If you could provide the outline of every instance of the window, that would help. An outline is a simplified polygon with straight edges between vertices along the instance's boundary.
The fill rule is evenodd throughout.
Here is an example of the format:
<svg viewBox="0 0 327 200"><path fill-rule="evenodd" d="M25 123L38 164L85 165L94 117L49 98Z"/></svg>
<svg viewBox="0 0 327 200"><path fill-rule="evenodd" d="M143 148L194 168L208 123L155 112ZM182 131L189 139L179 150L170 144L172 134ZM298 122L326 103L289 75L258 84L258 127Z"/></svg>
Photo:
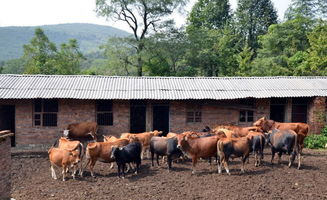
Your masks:
<svg viewBox="0 0 327 200"><path fill-rule="evenodd" d="M239 121L242 122L253 122L253 111L245 110L241 110L240 112L240 116Z"/></svg>
<svg viewBox="0 0 327 200"><path fill-rule="evenodd" d="M190 104L187 109L186 122L201 122L202 115L201 110L201 106L199 105L194 105L193 103L192 107Z"/></svg>
<svg viewBox="0 0 327 200"><path fill-rule="evenodd" d="M57 126L57 121L58 105L58 101L54 99L36 99L34 102L34 113L33 117L34 121L34 126L45 126L43 127L52 126Z"/></svg>
<svg viewBox="0 0 327 200"><path fill-rule="evenodd" d="M97 115L96 113L97 119L98 126L99 125L109 126L113 125L113 118L112 105L112 101L106 100L98 100L96 104L96 109Z"/></svg>

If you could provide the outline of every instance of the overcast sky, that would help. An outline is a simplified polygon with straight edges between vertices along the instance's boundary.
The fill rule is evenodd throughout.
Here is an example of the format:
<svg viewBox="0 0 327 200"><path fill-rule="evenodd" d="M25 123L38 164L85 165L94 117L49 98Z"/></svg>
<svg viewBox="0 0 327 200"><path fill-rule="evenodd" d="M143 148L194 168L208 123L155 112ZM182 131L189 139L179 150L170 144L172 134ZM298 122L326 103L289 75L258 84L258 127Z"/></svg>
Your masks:
<svg viewBox="0 0 327 200"><path fill-rule="evenodd" d="M95 11L95 0L0 0L0 26L34 26L50 24L73 23L90 23L113 26L124 30L129 31L128 27L120 22L108 22L102 17L97 17ZM275 7L278 11L279 18L282 19L284 13L291 1L292 0L272 0ZM174 13L174 17L178 25L184 24L186 19L186 15L182 16ZM191 10L192 5L197 1L195 0L191 0L186 8L187 11ZM237 0L230 0L231 6L235 11Z"/></svg>

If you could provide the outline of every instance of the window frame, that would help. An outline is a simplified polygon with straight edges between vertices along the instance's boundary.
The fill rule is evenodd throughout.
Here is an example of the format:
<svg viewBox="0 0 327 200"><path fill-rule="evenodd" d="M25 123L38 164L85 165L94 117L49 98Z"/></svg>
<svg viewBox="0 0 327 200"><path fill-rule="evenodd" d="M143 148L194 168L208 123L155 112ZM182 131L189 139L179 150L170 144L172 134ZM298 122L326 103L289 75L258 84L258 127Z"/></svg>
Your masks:
<svg viewBox="0 0 327 200"><path fill-rule="evenodd" d="M186 113L186 123L201 123L202 121L202 106L197 104L190 104L187 106Z"/></svg>
<svg viewBox="0 0 327 200"><path fill-rule="evenodd" d="M33 118L33 127L58 127L58 119L59 107L59 103L57 99L34 99L33 106L33 115L32 120ZM47 101L51 101L51 100L55 101L57 107L56 107L55 111L45 111L45 102ZM52 123L56 125L45 125L44 122L45 117L44 116L48 114L53 115L55 115L55 123ZM39 102L36 101L40 101L40 106L40 111L36 111L36 104L39 103ZM39 119L36 119L36 115L39 115ZM36 121L40 122L39 123L37 126Z"/></svg>
<svg viewBox="0 0 327 200"><path fill-rule="evenodd" d="M254 111L252 110L241 109L240 111L239 109L239 122L242 123L247 123L254 122ZM241 112L245 112L244 119L245 117L245 121L241 121ZM249 120L249 112L252 112L252 121Z"/></svg>
<svg viewBox="0 0 327 200"><path fill-rule="evenodd" d="M111 100L96 100L95 107L95 109L96 121L99 126L113 126L114 124L113 107L113 101ZM102 114L107 114L111 115L111 119L108 124L99 123L99 115L104 115ZM98 108L99 108L98 106L100 102L105 104L106 103L110 103L110 108L112 109L108 110L100 110L99 112Z"/></svg>

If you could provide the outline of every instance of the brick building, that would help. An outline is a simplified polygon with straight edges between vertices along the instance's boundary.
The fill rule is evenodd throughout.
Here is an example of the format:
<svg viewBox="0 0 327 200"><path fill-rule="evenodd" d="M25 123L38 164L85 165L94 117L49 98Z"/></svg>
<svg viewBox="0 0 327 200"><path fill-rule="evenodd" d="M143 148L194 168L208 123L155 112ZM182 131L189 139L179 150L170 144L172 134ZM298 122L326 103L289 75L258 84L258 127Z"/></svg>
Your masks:
<svg viewBox="0 0 327 200"><path fill-rule="evenodd" d="M99 125L99 134L107 134L118 135L123 132L141 132L155 129L180 133L186 130L200 130L207 126L212 126L220 124L233 124L243 126L248 126L262 116L281 122L307 122L310 126L310 133L319 133L321 129L326 123L327 77L206 77L121 77L99 76L71 76L49 75L0 75L0 129L9 129L16 133L12 140L12 145L23 146L45 145L52 144L54 140L60 136L65 128L69 123L85 121L97 121Z"/></svg>

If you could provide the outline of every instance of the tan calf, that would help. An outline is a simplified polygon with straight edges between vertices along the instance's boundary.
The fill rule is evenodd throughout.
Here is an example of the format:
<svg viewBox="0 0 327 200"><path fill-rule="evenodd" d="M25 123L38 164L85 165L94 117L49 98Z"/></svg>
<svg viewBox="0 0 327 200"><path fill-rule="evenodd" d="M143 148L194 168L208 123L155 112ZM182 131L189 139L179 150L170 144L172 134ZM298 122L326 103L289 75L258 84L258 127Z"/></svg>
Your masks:
<svg viewBox="0 0 327 200"><path fill-rule="evenodd" d="M61 167L62 169L63 180L64 182L67 175L67 171L71 168L73 168L73 172L72 175L75 180L75 174L77 169L77 165L80 161L79 155L80 155L78 151L75 151L57 148L51 147L48 152L51 165L51 172L52 178L57 179L57 178L54 167Z"/></svg>

